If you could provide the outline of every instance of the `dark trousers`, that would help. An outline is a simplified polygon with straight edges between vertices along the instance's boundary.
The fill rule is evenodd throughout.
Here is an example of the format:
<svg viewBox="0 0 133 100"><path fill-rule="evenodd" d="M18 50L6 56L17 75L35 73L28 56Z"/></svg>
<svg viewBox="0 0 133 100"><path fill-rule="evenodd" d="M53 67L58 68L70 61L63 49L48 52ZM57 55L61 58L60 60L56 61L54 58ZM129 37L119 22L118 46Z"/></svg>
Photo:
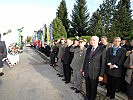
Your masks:
<svg viewBox="0 0 133 100"><path fill-rule="evenodd" d="M96 98L97 93L98 79L90 79L89 77L85 77L86 88L86 92L87 100L95 100Z"/></svg>
<svg viewBox="0 0 133 100"><path fill-rule="evenodd" d="M132 84L127 84L127 94L131 99L132 100L133 100L133 79L131 83Z"/></svg>
<svg viewBox="0 0 133 100"><path fill-rule="evenodd" d="M120 80L120 78L111 76L109 75L107 75L107 96L111 97L110 98L110 99L114 99L115 98L115 94L116 90L117 89L119 84L121 84L118 82L122 82Z"/></svg>
<svg viewBox="0 0 133 100"><path fill-rule="evenodd" d="M70 64L63 64L63 69L65 81L70 82L71 78L71 73L72 67L71 69Z"/></svg>

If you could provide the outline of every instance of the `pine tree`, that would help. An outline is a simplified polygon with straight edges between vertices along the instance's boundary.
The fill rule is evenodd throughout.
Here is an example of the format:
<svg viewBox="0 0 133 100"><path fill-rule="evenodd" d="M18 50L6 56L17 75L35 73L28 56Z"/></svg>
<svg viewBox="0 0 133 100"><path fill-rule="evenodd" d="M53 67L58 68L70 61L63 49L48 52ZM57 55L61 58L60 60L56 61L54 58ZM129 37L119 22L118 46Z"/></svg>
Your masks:
<svg viewBox="0 0 133 100"><path fill-rule="evenodd" d="M67 34L69 30L69 22L67 10L66 4L65 0L63 0L61 1L56 13L56 17L57 17L62 21L63 25L65 27ZM69 35L69 34L68 33L68 35Z"/></svg>
<svg viewBox="0 0 133 100"><path fill-rule="evenodd" d="M95 12L94 12L90 20L89 25L89 30L91 34L91 35L95 35L100 37L104 35L105 35L104 26L103 28L102 18L100 14L99 13L99 9Z"/></svg>
<svg viewBox="0 0 133 100"><path fill-rule="evenodd" d="M76 36L80 36L87 35L88 31L88 25L89 15L87 7L86 0L76 0L76 4L74 4L74 9L73 7L71 18L72 18L71 25L71 34L75 36L76 34Z"/></svg>
<svg viewBox="0 0 133 100"><path fill-rule="evenodd" d="M110 32L111 28L113 15L116 7L116 5L115 5L117 0L105 0L102 2L104 3L100 5L100 11L99 9L100 14L102 17L103 25L105 30L105 34L108 38L110 36Z"/></svg>
<svg viewBox="0 0 133 100"><path fill-rule="evenodd" d="M52 23L53 33L52 31L53 35L53 39L56 40L63 37L66 38L67 36L67 34L65 28L62 23L62 22L59 18L55 18Z"/></svg>
<svg viewBox="0 0 133 100"><path fill-rule="evenodd" d="M112 26L115 27L111 29L117 33L114 35L119 36L122 38L125 38L130 39L130 36L133 30L133 21L131 17L132 17L131 13L132 11L130 9L130 0L120 0L120 2L119 2L116 10L115 13L113 20L114 21Z"/></svg>

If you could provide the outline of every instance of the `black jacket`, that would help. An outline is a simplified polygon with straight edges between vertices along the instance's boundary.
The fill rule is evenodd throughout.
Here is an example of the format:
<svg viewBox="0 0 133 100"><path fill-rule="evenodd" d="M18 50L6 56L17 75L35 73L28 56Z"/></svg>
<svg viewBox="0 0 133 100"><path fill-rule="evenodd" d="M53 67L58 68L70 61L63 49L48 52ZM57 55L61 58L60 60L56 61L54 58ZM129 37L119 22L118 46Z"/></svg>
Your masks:
<svg viewBox="0 0 133 100"><path fill-rule="evenodd" d="M72 60L74 56L74 54L75 53L71 52L70 51L71 46L65 48L64 59L63 64L71 64Z"/></svg>
<svg viewBox="0 0 133 100"><path fill-rule="evenodd" d="M113 56L113 48L112 47L108 49L107 52L107 74L108 74L115 77L121 77L123 72L123 66L126 56L126 49L122 48L122 47L117 50L116 55L117 56ZM108 63L110 63L114 65L115 64L117 66L119 67L117 68L110 69L109 65L108 67Z"/></svg>
<svg viewBox="0 0 133 100"><path fill-rule="evenodd" d="M94 52L93 51L92 57L90 57L90 53L91 53L92 46L88 46L86 53L86 54L83 67L83 71L85 75L85 77L89 77L91 79L97 79L99 75L100 76L103 76L104 75L106 63L105 64L106 58L106 49L104 47L98 46Z"/></svg>

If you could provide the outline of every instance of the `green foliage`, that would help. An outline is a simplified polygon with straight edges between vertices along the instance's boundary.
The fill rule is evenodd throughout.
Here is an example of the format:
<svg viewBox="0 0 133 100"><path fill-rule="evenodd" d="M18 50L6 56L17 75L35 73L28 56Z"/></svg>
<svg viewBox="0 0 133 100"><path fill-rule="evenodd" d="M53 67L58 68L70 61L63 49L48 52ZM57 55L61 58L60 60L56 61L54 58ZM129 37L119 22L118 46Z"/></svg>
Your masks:
<svg viewBox="0 0 133 100"><path fill-rule="evenodd" d="M27 41L29 44L32 40L32 37L30 36L27 37Z"/></svg>
<svg viewBox="0 0 133 100"><path fill-rule="evenodd" d="M88 25L89 15L87 7L86 0L76 0L76 4L74 4L74 9L73 7L71 18L72 16L71 27L71 31L70 29L71 33L72 34L74 35L72 36L78 36L87 35L88 31Z"/></svg>
<svg viewBox="0 0 133 100"><path fill-rule="evenodd" d="M74 40L77 38L75 37L71 37L68 39Z"/></svg>
<svg viewBox="0 0 133 100"><path fill-rule="evenodd" d="M101 36L105 35L104 26L103 28L102 18L100 14L99 15L99 10L96 10L98 11L94 12L90 20L89 25L89 34L91 35L95 35L101 37Z"/></svg>
<svg viewBox="0 0 133 100"><path fill-rule="evenodd" d="M129 3L130 5L130 0L120 0L120 2L118 4L117 9L119 10L116 10L114 16L113 20L112 31L114 31L117 33L114 35L119 36L122 38L130 39L131 36L130 36L133 30L133 21L131 17L132 17L130 7Z"/></svg>
<svg viewBox="0 0 133 100"><path fill-rule="evenodd" d="M117 0L105 0L102 2L104 3L100 5L100 7L99 12L102 17L102 21L104 28L105 34L108 38L110 36L110 32L111 28L113 15L116 7L116 5L115 5Z"/></svg>
<svg viewBox="0 0 133 100"><path fill-rule="evenodd" d="M62 22L64 27L65 27L67 33L69 30L69 22L67 10L66 4L65 0L62 0L60 3L60 4L57 10L56 15Z"/></svg>
<svg viewBox="0 0 133 100"><path fill-rule="evenodd" d="M82 36L79 38L85 39L89 42L91 38L91 36Z"/></svg>
<svg viewBox="0 0 133 100"><path fill-rule="evenodd" d="M62 22L59 18L55 18L52 23L53 31L53 38L54 40L58 40L58 39L63 37L64 38L68 37L67 36L67 34L65 28L62 23Z"/></svg>

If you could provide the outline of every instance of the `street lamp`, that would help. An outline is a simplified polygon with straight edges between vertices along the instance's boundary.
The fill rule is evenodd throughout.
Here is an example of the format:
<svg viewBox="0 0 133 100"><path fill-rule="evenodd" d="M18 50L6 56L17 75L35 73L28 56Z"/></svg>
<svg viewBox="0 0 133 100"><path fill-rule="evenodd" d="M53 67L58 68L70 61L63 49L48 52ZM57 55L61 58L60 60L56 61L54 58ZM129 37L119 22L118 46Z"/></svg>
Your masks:
<svg viewBox="0 0 133 100"><path fill-rule="evenodd" d="M23 27L19 29L18 28L19 33L18 42L18 46L20 49L21 45L21 34L23 30L24 27Z"/></svg>

